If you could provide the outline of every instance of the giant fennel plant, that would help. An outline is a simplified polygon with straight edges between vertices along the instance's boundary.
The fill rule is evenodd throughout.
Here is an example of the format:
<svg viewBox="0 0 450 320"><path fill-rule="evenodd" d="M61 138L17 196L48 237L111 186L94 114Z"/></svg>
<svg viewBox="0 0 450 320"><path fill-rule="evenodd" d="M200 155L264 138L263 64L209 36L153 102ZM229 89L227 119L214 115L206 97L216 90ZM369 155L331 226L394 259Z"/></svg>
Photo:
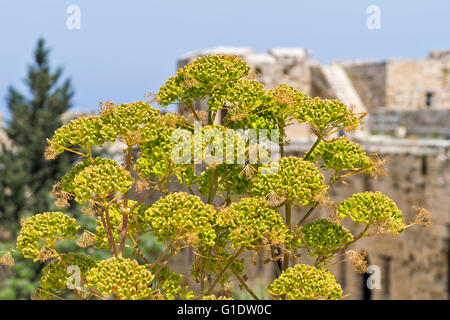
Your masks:
<svg viewBox="0 0 450 320"><path fill-rule="evenodd" d="M205 299L230 298L230 282L235 281L255 299L259 299L247 283L246 269L252 267L242 257L246 251L261 256L266 263L272 263L278 277L266 286L266 293L274 299L340 299L343 292L335 277L327 268L331 265L350 259L360 266L364 264L364 258L350 249L351 244L363 237L383 233L398 234L411 225L426 220L423 209L414 223L407 225L401 212L389 197L379 192L363 192L335 205L328 196L332 187L356 174L381 174L383 161L376 157L366 155L362 148L347 137L335 137L338 131L349 132L358 129L364 116L340 101L311 97L285 84L268 91L252 75L249 66L238 57L218 54L199 58L182 68L163 85L151 101L125 104L101 103L98 116L80 117L60 127L48 141L45 157L50 160L67 151L79 155L80 161L52 188L58 207L68 206L71 200L84 206L83 212L96 220L96 230L80 230L75 218L61 212L38 213L22 222L16 247L1 257L2 264L13 264L12 252L33 260L47 263L42 272L42 278L32 297L42 299L62 298L70 291L79 299ZM317 138L303 157L285 156L284 148L287 143L285 128L295 120L308 125ZM183 248L193 249L195 257L189 273L182 276L171 270L169 263ZM166 246L161 255L151 262L140 248L140 236L150 233ZM93 149L108 142L123 144L124 158L122 162L93 156ZM259 134L259 145L250 145L249 131L279 130L274 142L266 135ZM87 250L85 254L59 251L58 242L73 241ZM91 245L110 253L109 259L97 261L88 253ZM161 108L177 102L188 116L161 112ZM344 218L353 224L363 226L360 233L354 234L342 225ZM266 162L270 144L277 144L279 157ZM318 208L330 208L334 214L326 219L320 217ZM169 190L173 180L184 186L187 192ZM180 153L190 154L200 149L200 156L176 159ZM207 111L200 111L195 106L197 101L207 101ZM157 190L162 196L152 204L148 200ZM295 211L302 213L299 221L293 221ZM254 161L249 157L256 152L260 156ZM238 158L238 148L243 154L244 160Z"/></svg>

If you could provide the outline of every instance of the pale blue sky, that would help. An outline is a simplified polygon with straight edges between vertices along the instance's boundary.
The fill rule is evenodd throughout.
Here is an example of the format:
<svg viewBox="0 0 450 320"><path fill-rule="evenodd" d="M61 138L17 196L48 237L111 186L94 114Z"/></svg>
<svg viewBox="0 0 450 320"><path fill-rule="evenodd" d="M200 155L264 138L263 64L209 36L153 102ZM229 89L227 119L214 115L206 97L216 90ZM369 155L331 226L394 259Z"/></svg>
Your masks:
<svg viewBox="0 0 450 320"><path fill-rule="evenodd" d="M53 66L62 65L65 69L64 75L71 76L75 90L74 109L95 110L99 101L129 102L142 99L147 91L156 91L175 70L176 59L185 52L216 46L250 46L256 51L265 51L272 47L305 47L313 50L313 57L322 61L352 59L386 59L394 57L426 57L430 50L450 48L450 0L411 1L395 0L288 1L242 0L141 1L71 0L0 0L0 110L6 114L5 97L8 84L21 88L26 72L26 65L31 62L31 54L39 36L43 36L52 48L51 61ZM381 30L369 30L366 26L366 8L373 3L381 8ZM81 8L81 30L70 30L66 29L67 7L72 4Z"/></svg>

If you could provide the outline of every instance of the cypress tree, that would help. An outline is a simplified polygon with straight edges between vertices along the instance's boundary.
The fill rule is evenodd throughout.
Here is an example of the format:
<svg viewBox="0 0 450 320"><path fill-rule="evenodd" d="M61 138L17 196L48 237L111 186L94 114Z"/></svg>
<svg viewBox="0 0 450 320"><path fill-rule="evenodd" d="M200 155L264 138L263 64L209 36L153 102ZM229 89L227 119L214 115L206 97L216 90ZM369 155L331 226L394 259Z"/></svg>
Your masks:
<svg viewBox="0 0 450 320"><path fill-rule="evenodd" d="M63 68L56 68L53 72L49 62L49 51L43 39L39 39L34 54L34 62L28 66L28 72L25 83L29 91L29 94L23 94L11 86L8 90L6 101L11 117L6 129L6 135L12 146L6 147L3 142L0 152L0 221L17 225L21 215L24 211L43 212L50 209L52 200L48 193L53 183L60 178L71 166L73 159L70 155L64 154L52 161L46 161L43 156L46 145L46 138L51 138L54 131L61 126L61 115L71 107L71 100L74 94L69 78L62 80Z"/></svg>

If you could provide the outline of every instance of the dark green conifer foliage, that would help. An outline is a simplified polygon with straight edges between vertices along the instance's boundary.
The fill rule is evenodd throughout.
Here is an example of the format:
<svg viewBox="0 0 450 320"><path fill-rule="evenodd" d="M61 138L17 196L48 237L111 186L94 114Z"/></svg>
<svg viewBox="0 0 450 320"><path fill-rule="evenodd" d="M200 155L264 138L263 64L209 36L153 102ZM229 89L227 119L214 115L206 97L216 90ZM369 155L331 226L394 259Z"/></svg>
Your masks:
<svg viewBox="0 0 450 320"><path fill-rule="evenodd" d="M6 129L7 136L11 143L11 148L1 145L0 160L0 221L16 226L21 214L26 211L47 211L52 201L49 195L52 184L59 179L71 167L73 156L65 154L54 161L46 161L43 156L46 145L46 138L50 138L55 130L62 125L60 116L70 108L73 95L70 79L62 79L62 68L52 69L50 65L49 56L50 51L43 39L39 39L33 56L34 60L32 64L28 66L28 73L25 82L29 92L25 94L20 92L13 87L9 88L6 101L11 117Z"/></svg>

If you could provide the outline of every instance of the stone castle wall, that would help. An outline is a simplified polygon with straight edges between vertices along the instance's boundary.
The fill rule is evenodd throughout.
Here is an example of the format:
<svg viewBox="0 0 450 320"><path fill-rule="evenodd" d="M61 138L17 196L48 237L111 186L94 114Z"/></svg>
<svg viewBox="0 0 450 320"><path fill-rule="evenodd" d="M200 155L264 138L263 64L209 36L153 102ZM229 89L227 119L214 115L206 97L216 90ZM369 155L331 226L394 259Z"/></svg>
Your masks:
<svg viewBox="0 0 450 320"><path fill-rule="evenodd" d="M396 59L391 60L387 63L386 92L386 106L390 108L412 109L431 108L436 109L450 107L450 102L447 96L449 88L445 86L444 80L443 65L442 61L435 59L422 59L412 60ZM431 95L429 103L427 101L427 95Z"/></svg>
<svg viewBox="0 0 450 320"><path fill-rule="evenodd" d="M377 107L386 105L386 62L369 62L367 63L353 63L348 65L344 65L344 68L362 99L369 112L374 111Z"/></svg>

